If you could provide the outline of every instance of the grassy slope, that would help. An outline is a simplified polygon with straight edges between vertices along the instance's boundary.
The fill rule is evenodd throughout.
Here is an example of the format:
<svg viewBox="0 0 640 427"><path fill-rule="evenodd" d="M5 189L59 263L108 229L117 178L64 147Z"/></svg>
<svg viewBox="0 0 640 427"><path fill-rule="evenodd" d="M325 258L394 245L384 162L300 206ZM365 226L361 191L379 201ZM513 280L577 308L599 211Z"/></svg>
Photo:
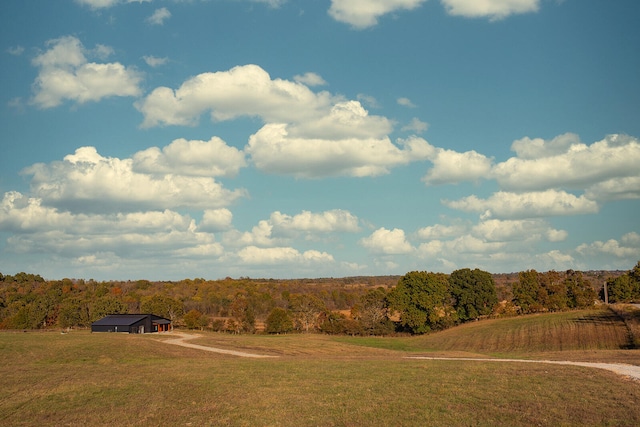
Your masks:
<svg viewBox="0 0 640 427"><path fill-rule="evenodd" d="M258 336L236 336L204 333L197 343L282 355L276 359L243 359L163 344L161 335L92 334L85 332L61 333L0 333L0 425L152 425L315 426L364 425L475 426L640 425L640 385L609 372L568 366L403 360L404 355L424 352L513 355L527 357L527 345L539 353L584 358L591 354L615 355L640 364L639 350L617 350L625 340L615 319L593 321L594 311L481 322L424 337L356 340L316 335Z"/></svg>

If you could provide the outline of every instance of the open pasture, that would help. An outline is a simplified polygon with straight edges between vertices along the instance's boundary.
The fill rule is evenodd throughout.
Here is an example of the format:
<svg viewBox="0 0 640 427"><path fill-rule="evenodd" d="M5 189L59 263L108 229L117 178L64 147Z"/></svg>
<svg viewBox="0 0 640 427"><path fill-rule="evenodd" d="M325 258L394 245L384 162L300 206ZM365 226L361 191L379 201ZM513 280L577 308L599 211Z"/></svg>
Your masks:
<svg viewBox="0 0 640 427"><path fill-rule="evenodd" d="M269 359L247 359L165 344L171 335L92 334L83 330L64 334L56 332L0 333L0 425L185 426L391 426L533 426L627 426L640 425L640 383L606 371L581 367L512 363L412 360L405 355L501 356L596 361L622 362L640 365L640 351L625 349L624 323L608 316L607 311L589 311L483 321L423 337L353 338L318 335L230 335L204 332L192 343L277 356ZM544 327L556 333L532 333ZM580 337L568 342L566 336Z"/></svg>

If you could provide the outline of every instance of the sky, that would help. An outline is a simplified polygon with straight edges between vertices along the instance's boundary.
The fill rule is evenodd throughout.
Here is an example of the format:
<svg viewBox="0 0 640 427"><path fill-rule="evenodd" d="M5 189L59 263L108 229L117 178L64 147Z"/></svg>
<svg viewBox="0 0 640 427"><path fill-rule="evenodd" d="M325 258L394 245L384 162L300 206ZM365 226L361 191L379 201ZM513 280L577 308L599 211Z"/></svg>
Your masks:
<svg viewBox="0 0 640 427"><path fill-rule="evenodd" d="M77 278L104 280L179 280L185 278L313 278L403 274L416 270L448 273L459 268L478 268L494 273L534 270L630 270L640 259L640 18L640 2L633 0L68 0L49 1L2 0L0 6L0 270L4 275L25 271L50 279Z"/></svg>

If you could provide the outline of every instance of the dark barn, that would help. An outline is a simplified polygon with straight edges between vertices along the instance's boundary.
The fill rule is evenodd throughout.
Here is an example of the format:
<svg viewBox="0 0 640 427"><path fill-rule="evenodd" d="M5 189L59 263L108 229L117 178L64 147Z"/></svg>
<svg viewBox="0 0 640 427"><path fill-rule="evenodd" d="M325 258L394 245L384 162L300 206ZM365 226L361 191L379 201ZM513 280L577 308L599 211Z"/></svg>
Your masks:
<svg viewBox="0 0 640 427"><path fill-rule="evenodd" d="M165 332L172 329L171 320L151 314L115 314L109 315L99 320L92 323L91 328L91 332L115 332L138 333Z"/></svg>

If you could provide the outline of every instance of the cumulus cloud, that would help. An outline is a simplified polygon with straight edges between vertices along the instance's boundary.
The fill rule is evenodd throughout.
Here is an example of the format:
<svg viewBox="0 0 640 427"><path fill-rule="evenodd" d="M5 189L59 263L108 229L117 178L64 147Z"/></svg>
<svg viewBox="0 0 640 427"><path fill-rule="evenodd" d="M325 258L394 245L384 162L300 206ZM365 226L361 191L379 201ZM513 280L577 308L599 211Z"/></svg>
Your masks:
<svg viewBox="0 0 640 427"><path fill-rule="evenodd" d="M518 155L496 165L492 173L498 183L503 189L521 191L555 188L586 189L595 185L590 197L609 198L615 198L614 194L607 197L608 181L625 184L622 193L627 199L631 195L640 193L640 189L637 185L640 174L640 143L637 138L624 135L609 135L604 139L589 145L581 143L576 135L566 134L549 141L524 139L514 142L512 147Z"/></svg>
<svg viewBox="0 0 640 427"><path fill-rule="evenodd" d="M141 127L150 127L160 125L195 125L204 112L210 112L212 120L217 121L228 120L242 116L258 117L267 122L284 122L297 121L322 116L335 100L326 92L315 93L303 84L280 79L271 79L270 75L257 65L236 66L228 71L213 72L200 74L187 80L176 90L165 87L156 88L148 96L136 103L136 107L145 116Z"/></svg>
<svg viewBox="0 0 640 427"><path fill-rule="evenodd" d="M269 222L273 225L274 233L289 234L298 232L311 233L320 233L343 232L355 233L360 230L358 218L349 212L344 210L337 209L316 213L308 211L303 211L299 214L291 216L277 211L271 214Z"/></svg>
<svg viewBox="0 0 640 427"><path fill-rule="evenodd" d="M465 225L447 225L437 224L435 225L429 226L422 228L418 230L417 235L420 239L427 240L436 240L445 238L458 236L468 230Z"/></svg>
<svg viewBox="0 0 640 427"><path fill-rule="evenodd" d="M406 239L404 230L396 228L391 231L383 227L374 231L371 235L360 240L360 244L372 252L372 253L389 255L404 254L410 253L414 249Z"/></svg>
<svg viewBox="0 0 640 427"><path fill-rule="evenodd" d="M33 85L34 95L31 102L41 108L47 108L56 107L66 100L74 101L81 104L91 101L98 101L103 98L115 96L138 96L141 92L139 85L142 79L140 73L117 62L113 63L102 63L88 62L85 55L91 53L85 49L79 39L72 35L47 41L48 50L36 56L33 60L33 64L39 68L39 73ZM108 48L99 45L93 52L100 57L109 53Z"/></svg>
<svg viewBox="0 0 640 427"><path fill-rule="evenodd" d="M216 208L228 205L238 198L246 195L244 190L229 191L210 177L176 175L172 174L156 175L135 172L133 168L133 160L101 156L94 147L80 147L74 154L65 156L64 160L45 164L39 163L25 169L23 174L32 175L31 186L33 194L47 205L54 206L71 211L87 212L108 211L128 211L187 207L196 208Z"/></svg>
<svg viewBox="0 0 640 427"><path fill-rule="evenodd" d="M484 218L532 218L550 216L560 216L596 213L599 208L597 203L582 196L578 197L567 192L554 190L524 193L498 192L486 199L481 199L474 195L454 201L444 200L443 204L451 208L469 212L480 212Z"/></svg>
<svg viewBox="0 0 640 427"><path fill-rule="evenodd" d="M502 19L510 15L534 12L538 11L540 0L441 0L441 2L449 15L459 16L473 18L489 17L492 21Z"/></svg>
<svg viewBox="0 0 640 427"><path fill-rule="evenodd" d="M133 155L132 171L140 173L158 175L174 174L188 176L203 176L214 177L218 176L229 177L235 176L242 167L246 166L244 153L234 147L229 146L221 139L213 136L209 141L178 139L161 149L157 147L151 147Z"/></svg>
<svg viewBox="0 0 640 427"><path fill-rule="evenodd" d="M231 228L233 216L232 212L228 209L223 208L219 209L208 209L204 211L202 219L198 226L198 231L213 232L227 230Z"/></svg>
<svg viewBox="0 0 640 427"><path fill-rule="evenodd" d="M559 230L551 228L547 222L539 219L523 220L508 220L488 219L480 222L472 228L472 233L476 236L486 241L500 241L504 242L509 241L537 241L541 239L553 242L565 240L568 234L565 230Z"/></svg>
<svg viewBox="0 0 640 427"><path fill-rule="evenodd" d="M146 20L146 22L152 25L163 25L165 21L171 17L171 12L165 7L161 7L163 8L156 9L153 14L149 16Z"/></svg>
<svg viewBox="0 0 640 427"><path fill-rule="evenodd" d="M348 211L336 209L320 212L303 211L295 215L290 215L277 211L273 212L267 220L261 220L249 231L243 233L236 230L232 230L225 233L223 239L228 246L270 246L283 245L291 242L291 240L302 235L307 240L317 240L323 235L334 233L355 233L360 231L359 219Z"/></svg>
<svg viewBox="0 0 640 427"><path fill-rule="evenodd" d="M294 264L333 263L334 259L332 255L327 253L314 250L309 250L302 253L295 249L290 247L261 248L254 246L249 246L240 250L237 254L243 263L254 265L267 264L271 265Z"/></svg>
<svg viewBox="0 0 640 427"><path fill-rule="evenodd" d="M391 168L414 161L426 159L431 147L425 140L413 139L400 142L400 147L394 144L386 137L378 139L374 138L346 138L333 140L314 138L298 138L290 136L287 124L268 124L250 137L248 146L244 149L250 156L255 166L264 172L288 175L303 178L313 178L329 176L351 176L356 177L375 176L389 173Z"/></svg>
<svg viewBox="0 0 640 427"><path fill-rule="evenodd" d="M587 244L580 245L576 250L582 255L599 256L612 256L616 258L620 258L634 260L640 259L640 235L635 232L624 235L620 241L613 239L608 240L605 242L601 241L597 241Z"/></svg>
<svg viewBox="0 0 640 427"><path fill-rule="evenodd" d="M362 29L374 26L378 23L378 18L384 15L401 10L414 10L427 0L332 0L328 14L337 21L349 24L356 29Z"/></svg>
<svg viewBox="0 0 640 427"><path fill-rule="evenodd" d="M464 181L476 181L480 179L489 177L493 160L475 151L470 151L462 153L451 150L438 148L430 158L433 163L433 168L421 179L428 185L434 185L450 183L458 183Z"/></svg>
<svg viewBox="0 0 640 427"><path fill-rule="evenodd" d="M189 247L213 244L213 235L197 232L194 220L187 215L183 215L171 210L119 213L73 213L42 205L42 199L26 196L16 192L10 192L5 194L0 206L0 230L16 233L8 239L8 250L16 252L51 252L68 256L78 256L100 252L107 252L123 256L135 253L138 257L151 253L163 253L167 256L172 256L172 251Z"/></svg>

